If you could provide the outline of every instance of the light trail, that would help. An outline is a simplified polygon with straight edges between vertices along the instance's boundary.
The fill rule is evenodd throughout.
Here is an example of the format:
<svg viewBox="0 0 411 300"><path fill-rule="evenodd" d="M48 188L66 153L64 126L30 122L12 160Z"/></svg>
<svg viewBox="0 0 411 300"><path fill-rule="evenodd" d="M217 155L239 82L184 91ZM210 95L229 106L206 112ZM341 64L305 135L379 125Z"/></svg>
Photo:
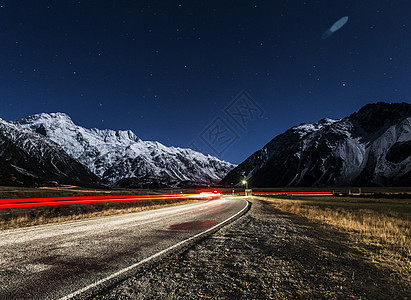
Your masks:
<svg viewBox="0 0 411 300"><path fill-rule="evenodd" d="M269 194L273 195L286 194L332 194L332 192L325 191L321 191L319 192L253 192L253 194Z"/></svg>
<svg viewBox="0 0 411 300"><path fill-rule="evenodd" d="M0 199L0 209L26 208L31 207L51 206L62 205L88 204L97 203L121 202L142 201L177 199L199 199L209 200L221 197L222 193L218 191L209 192L203 192L191 194L167 194L145 195L131 195L109 196L87 196L65 197L28 198L8 199ZM319 192L253 192L253 195L327 195L331 195L332 192L321 191ZM244 195L244 192L237 192L235 193L223 193L226 195Z"/></svg>
<svg viewBox="0 0 411 300"><path fill-rule="evenodd" d="M4 209L29 207L50 206L61 205L84 204L97 203L120 202L142 201L176 199L213 199L218 198L222 195L219 193L213 193L204 192L197 194L171 194L149 195L133 195L111 196L89 196L67 197L58 197L36 198L3 199L0 199L0 209Z"/></svg>
<svg viewBox="0 0 411 300"><path fill-rule="evenodd" d="M331 192L252 192L252 195L273 195L292 194L324 194L328 195L333 193ZM227 192L228 193L223 193L223 195L237 195L244 196L244 192L237 192L233 193Z"/></svg>

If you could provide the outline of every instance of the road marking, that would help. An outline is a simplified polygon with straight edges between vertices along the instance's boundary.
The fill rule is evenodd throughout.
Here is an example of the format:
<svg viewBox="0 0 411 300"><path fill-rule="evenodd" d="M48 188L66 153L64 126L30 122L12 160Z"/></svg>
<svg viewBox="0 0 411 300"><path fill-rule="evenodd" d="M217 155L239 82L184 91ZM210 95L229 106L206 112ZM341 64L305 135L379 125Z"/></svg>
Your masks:
<svg viewBox="0 0 411 300"><path fill-rule="evenodd" d="M133 269L143 264L164 254L184 244L205 234L221 226L242 213L247 209L249 205L248 201L243 199L246 203L245 207L240 211L235 214L222 222L206 230L178 243L155 254L136 263L113 274L105 278L95 282L66 296L59 299L61 300L66 300L71 299L87 291L100 285Z"/></svg>

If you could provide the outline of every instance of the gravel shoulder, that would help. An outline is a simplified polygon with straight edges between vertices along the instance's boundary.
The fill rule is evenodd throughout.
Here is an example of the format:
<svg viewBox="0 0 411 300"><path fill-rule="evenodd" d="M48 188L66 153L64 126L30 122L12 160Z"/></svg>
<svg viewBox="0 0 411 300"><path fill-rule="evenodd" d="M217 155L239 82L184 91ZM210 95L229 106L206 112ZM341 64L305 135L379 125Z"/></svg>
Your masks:
<svg viewBox="0 0 411 300"><path fill-rule="evenodd" d="M198 299L202 298L217 299L387 299L409 299L411 288L393 280L389 271L378 269L369 261L365 260L361 253L350 247L346 234L326 229L297 216L281 212L265 201L251 200L252 205L250 211L244 216L182 253L171 257L156 267L144 270L97 296L96 299Z"/></svg>

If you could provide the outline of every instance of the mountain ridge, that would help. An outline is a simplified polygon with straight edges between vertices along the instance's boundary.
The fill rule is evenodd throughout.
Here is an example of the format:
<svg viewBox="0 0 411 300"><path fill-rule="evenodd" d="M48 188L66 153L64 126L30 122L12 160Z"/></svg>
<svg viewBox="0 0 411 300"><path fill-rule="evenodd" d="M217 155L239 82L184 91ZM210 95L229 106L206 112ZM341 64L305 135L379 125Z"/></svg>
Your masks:
<svg viewBox="0 0 411 300"><path fill-rule="evenodd" d="M389 103L380 102L366 105L357 112L339 120L323 119L313 124L302 124L293 127L275 137L261 149L257 151L231 171L227 175L220 183L224 185L238 184L242 178L247 178L252 186L266 187L277 186L327 186L372 185L382 186L408 182L411 170L411 105L407 103ZM397 152L403 153L400 160L396 161Z"/></svg>
<svg viewBox="0 0 411 300"><path fill-rule="evenodd" d="M14 124L50 139L66 151L70 156L84 165L104 182L114 186L148 186L152 185L167 186L190 185L204 185L218 183L234 165L209 155L205 155L190 149L174 147L167 147L158 142L152 141L144 141L139 138L130 130L89 129L76 125L66 113L40 113L12 122Z"/></svg>
<svg viewBox="0 0 411 300"><path fill-rule="evenodd" d="M29 181L31 185L36 182L58 180L59 182L73 184L82 184L88 186L94 186L99 184L99 179L84 166L73 159L59 146L53 142L19 126L0 119L0 157L2 161L2 176L14 176L14 174L19 174L23 176L25 181Z"/></svg>

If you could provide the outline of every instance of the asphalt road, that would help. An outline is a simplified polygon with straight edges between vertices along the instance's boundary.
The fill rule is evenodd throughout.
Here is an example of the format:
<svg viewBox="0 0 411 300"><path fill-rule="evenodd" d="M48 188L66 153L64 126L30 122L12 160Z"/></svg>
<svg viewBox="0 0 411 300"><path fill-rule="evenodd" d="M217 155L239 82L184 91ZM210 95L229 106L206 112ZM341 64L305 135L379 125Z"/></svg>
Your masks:
<svg viewBox="0 0 411 300"><path fill-rule="evenodd" d="M147 267L177 250L186 247L244 213L248 207L246 199L225 197L221 199L137 213L85 220L61 224L7 231L0 233L0 299L57 299L86 298L109 287L133 274L140 268Z"/></svg>

